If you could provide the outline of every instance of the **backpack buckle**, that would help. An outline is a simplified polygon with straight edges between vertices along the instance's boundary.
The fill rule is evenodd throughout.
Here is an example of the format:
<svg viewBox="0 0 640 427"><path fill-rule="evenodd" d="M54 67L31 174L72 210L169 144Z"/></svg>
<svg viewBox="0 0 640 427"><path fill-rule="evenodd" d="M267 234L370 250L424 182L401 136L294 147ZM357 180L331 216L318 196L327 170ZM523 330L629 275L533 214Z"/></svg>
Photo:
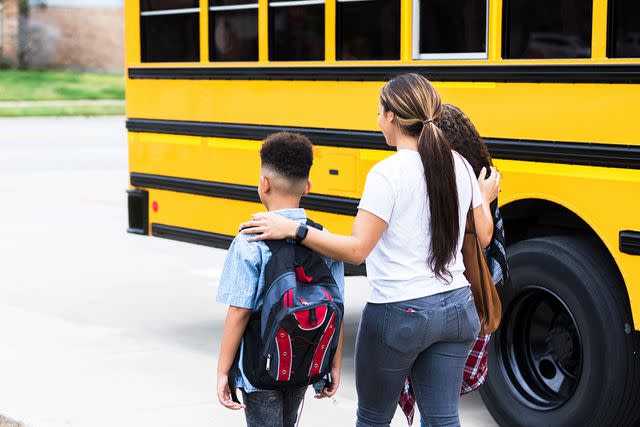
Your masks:
<svg viewBox="0 0 640 427"><path fill-rule="evenodd" d="M308 276L307 275L302 266L296 266L295 269L296 280L300 283L306 284L310 284L312 282L313 278Z"/></svg>

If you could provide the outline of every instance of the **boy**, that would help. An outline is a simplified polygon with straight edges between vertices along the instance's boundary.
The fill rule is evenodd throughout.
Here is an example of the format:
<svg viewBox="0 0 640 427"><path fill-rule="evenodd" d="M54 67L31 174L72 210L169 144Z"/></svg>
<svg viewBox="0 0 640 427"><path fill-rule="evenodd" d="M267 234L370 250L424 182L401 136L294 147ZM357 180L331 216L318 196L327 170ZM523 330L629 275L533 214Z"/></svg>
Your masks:
<svg viewBox="0 0 640 427"><path fill-rule="evenodd" d="M217 300L229 306L224 328L218 363L217 393L221 404L232 410L244 409L248 427L292 427L296 424L298 410L303 400L307 387L294 387L284 390L260 390L254 387L240 369L234 384L229 384L229 375L236 353L242 358L243 352L242 338L252 312L258 309L262 304L258 297L265 285L264 277L265 267L272 253L264 242L249 242L250 235L238 234L230 246L222 273ZM299 207L301 197L309 193L311 186L309 174L313 159L312 144L304 135L285 132L271 134L264 140L260 153L262 163L258 191L260 199L268 210L301 222L306 221L306 212ZM342 330L331 370L331 381L316 397L332 397L338 389L342 360L343 332ZM344 296L344 265L334 260L325 259L337 284ZM233 401L231 391L236 388L242 389L244 405Z"/></svg>

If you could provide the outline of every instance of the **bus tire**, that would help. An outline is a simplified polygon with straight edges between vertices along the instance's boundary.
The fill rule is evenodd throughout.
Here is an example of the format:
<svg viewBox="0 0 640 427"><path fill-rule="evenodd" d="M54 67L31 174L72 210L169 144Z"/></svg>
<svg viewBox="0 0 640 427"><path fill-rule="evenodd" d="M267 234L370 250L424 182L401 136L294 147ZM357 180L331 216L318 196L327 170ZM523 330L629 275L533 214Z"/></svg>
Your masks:
<svg viewBox="0 0 640 427"><path fill-rule="evenodd" d="M561 427L612 426L633 426L638 414L640 365L634 351L634 335L629 305L624 285L605 253L593 241L577 237L553 236L522 241L510 246L507 251L512 282L500 290L504 310L502 324L492 339L489 351L489 371L486 382L480 390L483 400L491 414L501 426Z"/></svg>

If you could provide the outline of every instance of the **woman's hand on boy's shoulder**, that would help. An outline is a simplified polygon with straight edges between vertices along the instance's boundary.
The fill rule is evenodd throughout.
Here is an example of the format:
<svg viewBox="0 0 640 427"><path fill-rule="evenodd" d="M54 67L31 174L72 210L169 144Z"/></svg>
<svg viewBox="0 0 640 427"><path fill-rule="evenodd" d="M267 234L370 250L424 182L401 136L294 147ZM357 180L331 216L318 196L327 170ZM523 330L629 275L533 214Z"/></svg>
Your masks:
<svg viewBox="0 0 640 427"><path fill-rule="evenodd" d="M233 410L237 410L244 409L246 405L233 401L229 384L229 379L228 374L218 373L217 378L217 393L220 403L227 408Z"/></svg>
<svg viewBox="0 0 640 427"><path fill-rule="evenodd" d="M251 242L262 240L278 240L295 237L296 231L299 225L298 221L289 219L281 215L271 212L257 213L252 215L252 220L244 223L240 225L240 234L256 234L247 240Z"/></svg>

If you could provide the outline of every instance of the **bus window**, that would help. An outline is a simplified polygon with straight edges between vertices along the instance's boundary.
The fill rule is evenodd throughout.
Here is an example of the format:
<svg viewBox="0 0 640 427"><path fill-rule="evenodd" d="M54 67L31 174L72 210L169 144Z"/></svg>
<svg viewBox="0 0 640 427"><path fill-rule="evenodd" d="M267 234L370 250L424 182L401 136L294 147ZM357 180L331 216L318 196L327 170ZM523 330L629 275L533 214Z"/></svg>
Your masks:
<svg viewBox="0 0 640 427"><path fill-rule="evenodd" d="M244 1L240 0L211 0L210 5L210 61L258 61L258 5L257 0Z"/></svg>
<svg viewBox="0 0 640 427"><path fill-rule="evenodd" d="M630 58L640 58L640 3L636 0L609 0L613 2L610 9L609 24L609 57Z"/></svg>
<svg viewBox="0 0 640 427"><path fill-rule="evenodd" d="M273 61L295 61L324 60L325 45L324 40L325 35L324 30L325 11L324 0L315 0L299 1L293 0L279 1L269 0L269 59Z"/></svg>
<svg viewBox="0 0 640 427"><path fill-rule="evenodd" d="M198 0L141 0L141 62L182 62L199 61L199 9Z"/></svg>
<svg viewBox="0 0 640 427"><path fill-rule="evenodd" d="M414 2L414 59L437 59L458 58L463 59L486 58L488 4L487 0L422 0Z"/></svg>
<svg viewBox="0 0 640 427"><path fill-rule="evenodd" d="M366 0L360 1L338 0L337 7L336 39L337 43L337 60L387 60L400 59L400 0Z"/></svg>
<svg viewBox="0 0 640 427"><path fill-rule="evenodd" d="M504 4L503 38L504 42L503 57L510 59L561 58L589 58L591 53L592 13L592 0L507 0Z"/></svg>

